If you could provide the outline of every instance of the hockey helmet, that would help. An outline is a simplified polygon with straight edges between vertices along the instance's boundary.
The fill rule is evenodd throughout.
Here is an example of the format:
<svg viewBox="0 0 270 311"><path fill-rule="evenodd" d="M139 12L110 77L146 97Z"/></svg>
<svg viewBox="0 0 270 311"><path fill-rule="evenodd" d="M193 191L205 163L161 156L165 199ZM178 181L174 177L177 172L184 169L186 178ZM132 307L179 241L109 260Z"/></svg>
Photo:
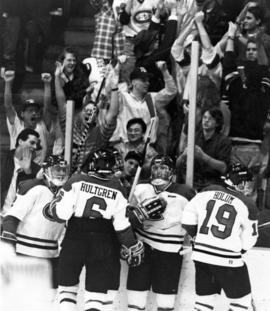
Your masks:
<svg viewBox="0 0 270 311"><path fill-rule="evenodd" d="M69 166L67 163L61 156L57 155L51 155L46 158L46 159L42 166L43 166L43 170L45 178L46 178L50 185L58 187L60 187L64 185L68 179L69 175Z"/></svg>
<svg viewBox="0 0 270 311"><path fill-rule="evenodd" d="M116 163L115 156L112 149L110 148L102 148L93 153L89 156L88 163L88 172L94 172L105 175L111 175L114 171L114 167Z"/></svg>
<svg viewBox="0 0 270 311"><path fill-rule="evenodd" d="M173 160L168 156L161 155L157 155L152 159L151 164L151 183L155 186L160 186L167 185L171 181L175 167Z"/></svg>

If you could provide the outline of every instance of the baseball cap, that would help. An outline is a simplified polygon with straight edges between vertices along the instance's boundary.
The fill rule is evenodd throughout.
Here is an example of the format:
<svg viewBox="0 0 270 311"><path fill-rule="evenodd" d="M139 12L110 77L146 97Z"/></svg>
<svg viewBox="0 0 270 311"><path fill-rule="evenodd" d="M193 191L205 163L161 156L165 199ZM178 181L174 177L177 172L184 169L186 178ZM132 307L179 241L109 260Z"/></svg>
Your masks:
<svg viewBox="0 0 270 311"><path fill-rule="evenodd" d="M150 78L151 76L151 74L147 72L147 70L143 67L137 67L131 72L130 77L130 79L131 81L135 79L140 79L144 80Z"/></svg>
<svg viewBox="0 0 270 311"><path fill-rule="evenodd" d="M25 100L23 107L23 109L21 110L25 111L28 107L35 106L39 109L40 109L40 104L33 99L29 99Z"/></svg>

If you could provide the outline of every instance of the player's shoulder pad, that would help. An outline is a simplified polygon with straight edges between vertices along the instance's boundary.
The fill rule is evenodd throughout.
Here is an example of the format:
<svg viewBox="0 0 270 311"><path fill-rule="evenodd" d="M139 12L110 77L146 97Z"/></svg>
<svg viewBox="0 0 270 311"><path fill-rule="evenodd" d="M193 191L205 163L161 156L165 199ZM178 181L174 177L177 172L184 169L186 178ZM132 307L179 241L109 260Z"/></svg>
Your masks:
<svg viewBox="0 0 270 311"><path fill-rule="evenodd" d="M84 174L78 173L74 173L65 184L63 187L64 190L66 191L70 191L73 183L79 182L82 181L87 181L85 182L89 181L89 176Z"/></svg>
<svg viewBox="0 0 270 311"><path fill-rule="evenodd" d="M111 182L111 187L115 189L116 190L117 190L122 193L125 198L127 198L128 195L127 190L120 180L116 177L112 177Z"/></svg>
<svg viewBox="0 0 270 311"><path fill-rule="evenodd" d="M255 203L250 197L246 196L245 195L241 193L237 193L235 196L241 200L246 206L248 210L248 218L251 220L257 220L258 218L259 211Z"/></svg>
<svg viewBox="0 0 270 311"><path fill-rule="evenodd" d="M190 200L196 195L196 190L191 187L185 184L173 183L165 190L168 192L175 193L180 195L184 197L189 201Z"/></svg>
<svg viewBox="0 0 270 311"><path fill-rule="evenodd" d="M202 189L200 192L213 191L226 191L224 187L222 185L212 184L214 185L210 185Z"/></svg>
<svg viewBox="0 0 270 311"><path fill-rule="evenodd" d="M36 179L28 179L30 180L21 181L18 186L18 194L23 195L27 193L28 191L34 187L39 185L46 186L44 182L44 180Z"/></svg>

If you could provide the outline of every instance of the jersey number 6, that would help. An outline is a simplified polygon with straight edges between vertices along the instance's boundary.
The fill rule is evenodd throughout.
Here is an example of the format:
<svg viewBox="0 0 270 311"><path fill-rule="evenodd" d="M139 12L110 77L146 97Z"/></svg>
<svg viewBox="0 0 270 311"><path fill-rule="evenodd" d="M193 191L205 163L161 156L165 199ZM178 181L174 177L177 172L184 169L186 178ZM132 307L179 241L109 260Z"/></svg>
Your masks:
<svg viewBox="0 0 270 311"><path fill-rule="evenodd" d="M95 196L93 196L86 201L86 204L83 213L83 218L103 218L103 216L101 212L99 211L105 211L107 207L107 203L106 203L105 199Z"/></svg>
<svg viewBox="0 0 270 311"><path fill-rule="evenodd" d="M213 212L214 206L216 202L215 200L210 200L207 204L207 205L206 209L207 213L199 232L202 234L208 234L209 230L210 229L213 235L214 236L221 239L225 239L229 237L231 234L234 223L236 218L237 212L233 205L225 204L224 204L219 207L215 217L218 223L219 224L224 226L223 230L221 230L219 226L214 225L208 226L210 218Z"/></svg>

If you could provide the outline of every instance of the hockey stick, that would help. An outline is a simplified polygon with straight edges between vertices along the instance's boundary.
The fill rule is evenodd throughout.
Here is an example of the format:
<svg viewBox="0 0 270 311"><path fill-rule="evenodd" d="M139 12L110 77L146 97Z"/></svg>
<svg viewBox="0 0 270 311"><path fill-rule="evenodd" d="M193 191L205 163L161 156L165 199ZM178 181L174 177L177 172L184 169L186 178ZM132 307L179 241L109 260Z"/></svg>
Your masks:
<svg viewBox="0 0 270 311"><path fill-rule="evenodd" d="M258 229L265 228L265 227L269 227L270 226L270 222L268 222L258 225Z"/></svg>
<svg viewBox="0 0 270 311"><path fill-rule="evenodd" d="M145 159L147 148L149 144L151 139L151 135L155 122L155 118L151 118L150 123L149 129L147 135L147 136L142 154L142 159L140 162L135 175L131 190L128 198L128 202L130 203L132 199L134 194L135 188L139 180L140 175Z"/></svg>

